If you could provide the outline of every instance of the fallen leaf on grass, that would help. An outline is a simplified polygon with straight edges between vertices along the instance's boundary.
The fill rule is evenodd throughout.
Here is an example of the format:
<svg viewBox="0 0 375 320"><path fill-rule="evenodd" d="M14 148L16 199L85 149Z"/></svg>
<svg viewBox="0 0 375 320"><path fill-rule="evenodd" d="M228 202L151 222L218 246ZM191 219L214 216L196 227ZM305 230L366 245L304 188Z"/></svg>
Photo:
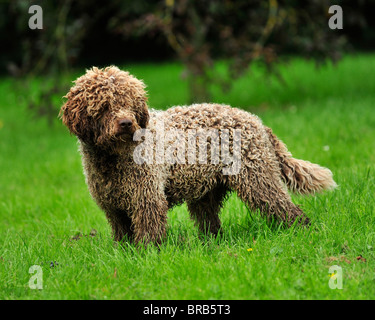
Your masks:
<svg viewBox="0 0 375 320"><path fill-rule="evenodd" d="M77 241L81 239L83 237L88 237L88 236L92 237L96 237L97 233L97 230L96 229L92 229L88 235L86 233L85 235L80 232L77 232L73 237L72 235L71 240L75 240Z"/></svg>
<svg viewBox="0 0 375 320"><path fill-rule="evenodd" d="M357 257L356 258L357 261L366 262L367 260L363 257L360 255Z"/></svg>
<svg viewBox="0 0 375 320"><path fill-rule="evenodd" d="M75 241L81 240L79 239L83 236L82 233L79 232L77 233L73 236L72 235L71 240L77 240Z"/></svg>
<svg viewBox="0 0 375 320"><path fill-rule="evenodd" d="M230 256L234 256L234 258L237 258L238 255L234 253L234 255L232 252L228 252L229 257Z"/></svg>
<svg viewBox="0 0 375 320"><path fill-rule="evenodd" d="M343 255L339 257L331 256L326 258L326 260L329 264L330 263L337 261L345 262L349 264L351 264L351 261L344 256Z"/></svg>

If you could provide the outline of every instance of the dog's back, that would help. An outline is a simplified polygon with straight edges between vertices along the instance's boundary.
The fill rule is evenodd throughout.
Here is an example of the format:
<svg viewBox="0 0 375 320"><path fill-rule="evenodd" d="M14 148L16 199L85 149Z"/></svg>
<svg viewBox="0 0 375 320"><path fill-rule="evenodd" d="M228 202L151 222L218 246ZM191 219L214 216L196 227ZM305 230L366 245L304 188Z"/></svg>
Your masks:
<svg viewBox="0 0 375 320"><path fill-rule="evenodd" d="M174 107L162 112L158 111L151 115L149 128L158 131L157 139L162 139L165 154L172 153L168 159L165 156L164 160L167 166L169 160L173 160L168 169L170 173L166 187L166 191L172 203L178 203L186 199L199 199L218 184L225 184L227 180L222 170L229 164L223 162L223 133L228 132L228 148L233 153L234 147L233 132L237 129L240 133L241 161L251 159L268 158L263 160L270 162L277 161L280 176L290 191L303 194L307 194L335 188L336 184L332 178L332 174L330 170L304 160L293 158L283 142L274 135L271 129L263 125L261 120L257 116L245 111L225 105L215 104L196 104L190 106Z"/></svg>

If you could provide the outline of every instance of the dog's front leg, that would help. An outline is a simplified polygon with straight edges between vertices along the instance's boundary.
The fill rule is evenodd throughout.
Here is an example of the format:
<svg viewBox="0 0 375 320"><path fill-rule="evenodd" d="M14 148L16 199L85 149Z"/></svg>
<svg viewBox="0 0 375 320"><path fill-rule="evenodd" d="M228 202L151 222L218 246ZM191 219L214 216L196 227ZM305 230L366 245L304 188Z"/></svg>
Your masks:
<svg viewBox="0 0 375 320"><path fill-rule="evenodd" d="M115 241L131 241L133 237L133 232L131 226L132 221L129 217L127 212L123 210L116 209L114 210L107 210L106 213L107 218L112 228L112 233Z"/></svg>
<svg viewBox="0 0 375 320"><path fill-rule="evenodd" d="M166 232L166 227L168 204L165 198L164 194L155 194L155 191L151 192L146 188L141 191L142 195L137 195L133 202L132 215L131 217L132 223L133 238L136 243L142 243L147 244L151 242L160 243Z"/></svg>

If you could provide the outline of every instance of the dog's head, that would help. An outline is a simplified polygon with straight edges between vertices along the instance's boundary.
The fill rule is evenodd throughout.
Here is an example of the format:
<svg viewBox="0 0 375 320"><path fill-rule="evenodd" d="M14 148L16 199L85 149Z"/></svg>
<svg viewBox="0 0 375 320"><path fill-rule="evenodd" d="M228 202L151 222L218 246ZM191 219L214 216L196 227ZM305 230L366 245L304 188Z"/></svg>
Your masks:
<svg viewBox="0 0 375 320"><path fill-rule="evenodd" d="M60 113L63 123L67 126L71 133L75 134L80 140L88 145L102 147L110 146L113 142L123 140L132 140L133 134L137 129L146 128L149 118L146 93L144 83L131 75L128 72L122 71L116 67L112 66L104 69L100 69L95 67L87 71L86 74L77 79L74 86L70 90L65 97L68 99L61 109Z"/></svg>

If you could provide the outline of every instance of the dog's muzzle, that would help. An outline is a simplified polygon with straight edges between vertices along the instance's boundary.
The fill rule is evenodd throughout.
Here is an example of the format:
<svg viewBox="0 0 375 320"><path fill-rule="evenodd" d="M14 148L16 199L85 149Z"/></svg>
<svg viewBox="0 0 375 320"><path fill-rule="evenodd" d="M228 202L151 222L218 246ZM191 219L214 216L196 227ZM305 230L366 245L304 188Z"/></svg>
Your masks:
<svg viewBox="0 0 375 320"><path fill-rule="evenodd" d="M117 130L117 135L129 134L133 134L136 130L133 120L129 118L122 118L117 120L117 127L116 132Z"/></svg>

